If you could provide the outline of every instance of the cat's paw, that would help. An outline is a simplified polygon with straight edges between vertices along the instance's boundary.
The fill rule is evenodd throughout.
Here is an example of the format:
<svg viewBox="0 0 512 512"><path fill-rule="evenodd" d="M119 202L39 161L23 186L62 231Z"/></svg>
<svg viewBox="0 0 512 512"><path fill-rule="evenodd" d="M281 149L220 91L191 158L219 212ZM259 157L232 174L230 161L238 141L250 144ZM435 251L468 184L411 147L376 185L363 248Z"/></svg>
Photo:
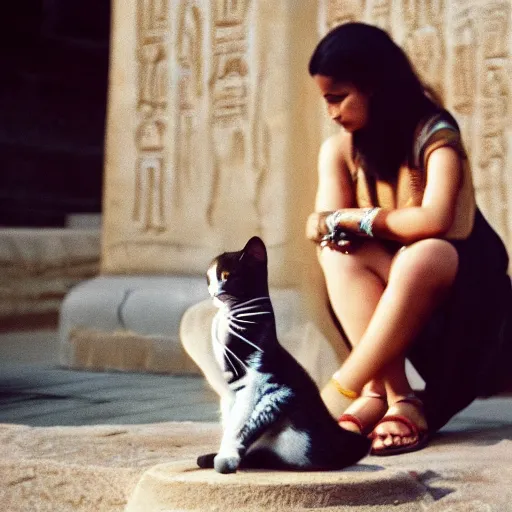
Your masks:
<svg viewBox="0 0 512 512"><path fill-rule="evenodd" d="M212 453L208 454L202 455L197 458L196 462L199 467L203 469L209 469L214 467L214 460L217 454L215 453Z"/></svg>
<svg viewBox="0 0 512 512"><path fill-rule="evenodd" d="M224 474L235 473L240 465L240 460L241 460L239 456L231 456L225 457L218 455L214 459L214 467L215 471Z"/></svg>

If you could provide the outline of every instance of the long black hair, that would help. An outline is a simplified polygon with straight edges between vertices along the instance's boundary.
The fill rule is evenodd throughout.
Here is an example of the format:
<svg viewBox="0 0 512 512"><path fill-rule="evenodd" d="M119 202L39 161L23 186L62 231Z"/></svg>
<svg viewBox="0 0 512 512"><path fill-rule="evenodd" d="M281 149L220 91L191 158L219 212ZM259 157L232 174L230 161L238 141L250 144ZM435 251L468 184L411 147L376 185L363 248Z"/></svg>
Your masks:
<svg viewBox="0 0 512 512"><path fill-rule="evenodd" d="M313 53L309 63L309 72L311 76L320 75L327 76L339 83L348 83L369 96L369 120L366 126L353 134L354 157L359 161L367 173L376 177L391 180L396 177L399 167L411 159L415 129L423 118L441 108L439 104L427 93L427 89L418 77L405 53L390 37L384 30L368 24L354 22L341 25L330 31L319 43Z"/></svg>

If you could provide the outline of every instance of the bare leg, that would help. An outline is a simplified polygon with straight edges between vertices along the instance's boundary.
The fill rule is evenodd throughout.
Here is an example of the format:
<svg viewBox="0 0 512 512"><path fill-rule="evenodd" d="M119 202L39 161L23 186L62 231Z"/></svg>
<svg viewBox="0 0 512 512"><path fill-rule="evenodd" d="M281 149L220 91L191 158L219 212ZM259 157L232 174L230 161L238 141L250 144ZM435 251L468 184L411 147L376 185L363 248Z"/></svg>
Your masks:
<svg viewBox="0 0 512 512"><path fill-rule="evenodd" d="M451 244L445 241L432 239L417 242L398 254L392 264L387 285L364 334L336 375L337 379L346 387L357 391L362 389L365 384L379 375L383 375L389 404L392 404L404 396L410 388L403 369L405 353L409 344L427 321L429 316L452 284L456 274L458 263L457 253ZM374 448L396 444L408 444L410 433L406 426L393 422L386 422L375 430L380 437L374 441ZM421 412L414 405L402 403L390 408L389 414L402 414L407 416L421 427L426 428L426 424Z"/></svg>
<svg viewBox="0 0 512 512"><path fill-rule="evenodd" d="M389 280L366 330L336 376L348 389L359 390L370 380L381 373L389 364L398 359L403 359L408 345L424 325L433 311L453 282L458 267L458 257L456 251L449 242L433 239L417 242L398 254L393 263L389 276Z"/></svg>
<svg viewBox="0 0 512 512"><path fill-rule="evenodd" d="M319 254L325 277L331 304L336 315L340 320L352 346L357 346L365 331L385 288L393 257L378 242L368 241L356 253L347 255L326 249ZM338 417L343 413L356 416L364 426L372 426L383 416L387 408L386 392L383 380L376 376L365 385L361 398L353 403L339 394L333 386L327 385L322 392L322 397L334 417ZM352 422L341 422L340 425L348 430L359 431L358 427ZM383 398L374 398L376 395Z"/></svg>

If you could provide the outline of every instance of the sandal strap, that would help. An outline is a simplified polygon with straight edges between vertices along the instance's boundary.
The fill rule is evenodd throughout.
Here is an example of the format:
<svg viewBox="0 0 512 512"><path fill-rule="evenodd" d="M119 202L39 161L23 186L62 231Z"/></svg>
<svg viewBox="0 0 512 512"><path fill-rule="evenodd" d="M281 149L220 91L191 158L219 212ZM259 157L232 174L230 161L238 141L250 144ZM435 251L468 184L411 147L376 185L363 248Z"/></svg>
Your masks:
<svg viewBox="0 0 512 512"><path fill-rule="evenodd" d="M368 431L368 426L365 427L362 421L358 417L353 414L348 413L344 413L337 419L338 423L344 422L348 422L352 423L357 426L357 427L362 434L366 434ZM384 396L377 393L369 392L360 395L359 399L363 398L378 399L387 402L387 397Z"/></svg>
<svg viewBox="0 0 512 512"><path fill-rule="evenodd" d="M401 423L407 427L408 427L412 435L416 437L420 437L427 430L421 429L413 422L408 418L402 415L387 415L380 420L375 427L384 423L389 422L394 422ZM371 435L373 439L374 438L379 436L378 435L373 431Z"/></svg>
<svg viewBox="0 0 512 512"><path fill-rule="evenodd" d="M349 422L355 424L362 434L365 429L360 419L355 416L351 414L343 414L337 419L338 423L345 422Z"/></svg>

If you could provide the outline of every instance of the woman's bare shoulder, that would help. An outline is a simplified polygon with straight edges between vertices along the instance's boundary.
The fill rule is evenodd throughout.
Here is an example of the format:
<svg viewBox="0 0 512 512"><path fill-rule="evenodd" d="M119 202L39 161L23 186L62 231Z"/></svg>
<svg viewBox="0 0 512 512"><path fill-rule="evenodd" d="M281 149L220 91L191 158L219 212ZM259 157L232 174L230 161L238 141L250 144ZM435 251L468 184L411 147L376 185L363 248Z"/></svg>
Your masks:
<svg viewBox="0 0 512 512"><path fill-rule="evenodd" d="M352 134L343 130L341 130L327 138L322 144L320 152L320 159L336 165L341 168L345 168L351 171L353 170L355 166L352 155Z"/></svg>

